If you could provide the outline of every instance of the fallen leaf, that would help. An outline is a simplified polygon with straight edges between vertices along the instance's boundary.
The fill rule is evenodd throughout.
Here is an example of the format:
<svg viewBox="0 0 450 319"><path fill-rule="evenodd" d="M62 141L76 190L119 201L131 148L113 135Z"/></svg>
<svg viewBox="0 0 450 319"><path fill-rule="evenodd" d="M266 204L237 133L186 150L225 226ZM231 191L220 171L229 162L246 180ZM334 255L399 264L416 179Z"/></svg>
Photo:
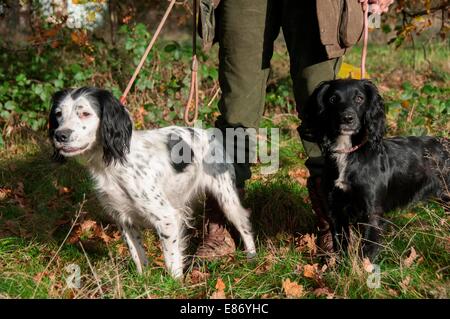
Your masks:
<svg viewBox="0 0 450 319"><path fill-rule="evenodd" d="M12 194L12 190L8 188L0 188L0 201L2 201L6 199Z"/></svg>
<svg viewBox="0 0 450 319"><path fill-rule="evenodd" d="M226 286L222 279L219 277L215 286L216 290L217 291L213 292L210 298L211 299L226 299L225 291Z"/></svg>
<svg viewBox="0 0 450 319"><path fill-rule="evenodd" d="M303 251L307 250L306 251L310 253L312 256L316 255L317 251L317 247L316 242L317 236L314 234L306 234L301 237L299 242L298 245L298 250Z"/></svg>
<svg viewBox="0 0 450 319"><path fill-rule="evenodd" d="M334 292L332 292L330 288L326 287L322 288L316 288L313 292L313 294L317 297L326 296L327 299L331 299L334 298Z"/></svg>
<svg viewBox="0 0 450 319"><path fill-rule="evenodd" d="M301 298L304 294L304 290L303 286L293 281L293 282L288 278L282 281L282 288L287 298Z"/></svg>
<svg viewBox="0 0 450 319"><path fill-rule="evenodd" d="M87 33L82 31L73 31L71 34L71 38L74 43L80 46L84 46L88 44L88 40Z"/></svg>
<svg viewBox="0 0 450 319"><path fill-rule="evenodd" d="M255 271L256 274L260 274L265 273L271 270L273 266L275 260L275 256L271 253L266 256L264 261Z"/></svg>
<svg viewBox="0 0 450 319"><path fill-rule="evenodd" d="M336 258L333 254L327 261L327 265L331 268L334 268L335 267L337 263L336 262Z"/></svg>
<svg viewBox="0 0 450 319"><path fill-rule="evenodd" d="M210 276L210 274L206 272L203 272L197 269L193 269L190 275L190 280L192 284L197 284L203 282L205 282Z"/></svg>
<svg viewBox="0 0 450 319"><path fill-rule="evenodd" d="M370 258L365 257L363 260L363 267L366 272L371 273L373 272L374 268L374 267L370 260L368 259Z"/></svg>
<svg viewBox="0 0 450 319"><path fill-rule="evenodd" d="M67 187L63 187L65 186L61 187L58 190L59 195L62 195L71 193L71 189Z"/></svg>
<svg viewBox="0 0 450 319"><path fill-rule="evenodd" d="M292 169L294 170L289 171L289 176L299 183L302 186L306 186L307 182L307 178L309 177L309 170L305 168L301 167L303 168Z"/></svg>
<svg viewBox="0 0 450 319"><path fill-rule="evenodd" d="M315 279L318 274L318 263L311 265L308 264L303 267L303 276L307 278L310 278Z"/></svg>
<svg viewBox="0 0 450 319"><path fill-rule="evenodd" d="M410 104L408 100L404 100L401 102L401 106L404 108L409 108Z"/></svg>
<svg viewBox="0 0 450 319"><path fill-rule="evenodd" d="M128 248L125 244L121 243L120 243L117 248L118 253L120 256L124 256L128 254Z"/></svg>
<svg viewBox="0 0 450 319"><path fill-rule="evenodd" d="M164 260L164 256L162 255L159 256L154 259L154 263L160 267L164 268L165 266Z"/></svg>
<svg viewBox="0 0 450 319"><path fill-rule="evenodd" d="M402 287L402 289L406 290L408 287L411 280L410 276L406 276L405 279L403 279L401 283L400 282L400 286Z"/></svg>
<svg viewBox="0 0 450 319"><path fill-rule="evenodd" d="M94 227L96 226L97 222L93 220L84 220L80 225L82 233L90 230Z"/></svg>
<svg viewBox="0 0 450 319"><path fill-rule="evenodd" d="M399 296L399 292L391 288L389 288L387 292L388 292L389 295L393 297L397 297Z"/></svg>
<svg viewBox="0 0 450 319"><path fill-rule="evenodd" d="M34 277L33 275L33 280L37 283L41 282L41 281L43 277L48 275L49 274L45 271L46 272L38 272Z"/></svg>
<svg viewBox="0 0 450 319"><path fill-rule="evenodd" d="M416 252L414 248L415 247L411 247L410 253L408 257L403 261L404 266L407 268L411 267L414 262L419 256Z"/></svg>

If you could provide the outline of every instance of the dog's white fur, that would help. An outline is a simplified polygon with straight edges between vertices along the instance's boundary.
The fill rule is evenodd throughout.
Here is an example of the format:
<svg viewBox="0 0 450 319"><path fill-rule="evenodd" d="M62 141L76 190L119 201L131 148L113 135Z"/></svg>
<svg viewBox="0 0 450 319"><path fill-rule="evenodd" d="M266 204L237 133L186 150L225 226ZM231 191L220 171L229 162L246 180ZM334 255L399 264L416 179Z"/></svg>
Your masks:
<svg viewBox="0 0 450 319"><path fill-rule="evenodd" d="M332 155L336 162L337 168L339 173L338 177L335 181L335 186L339 188L344 191L348 191L349 187L345 180L345 173L347 166L347 160L348 154L341 152L334 152ZM333 144L332 149L334 151L342 150L352 148L351 137L352 136L343 134L337 138L335 143Z"/></svg>

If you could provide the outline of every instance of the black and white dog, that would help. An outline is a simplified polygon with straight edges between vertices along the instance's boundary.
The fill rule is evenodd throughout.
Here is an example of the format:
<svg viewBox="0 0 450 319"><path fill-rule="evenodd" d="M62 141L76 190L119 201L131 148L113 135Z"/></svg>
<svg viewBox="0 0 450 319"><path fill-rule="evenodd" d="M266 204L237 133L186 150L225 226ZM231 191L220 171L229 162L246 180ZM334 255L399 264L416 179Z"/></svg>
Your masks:
<svg viewBox="0 0 450 319"><path fill-rule="evenodd" d="M448 139L429 137L402 137L384 138L385 130L385 111L383 101L376 88L370 81L346 79L325 82L319 85L313 93L304 111L305 120L310 123L313 133L320 145L325 158L325 173L321 184L327 197L327 209L330 219L334 248L340 244L346 249L349 232L349 223L355 221L366 225L364 231L363 254L373 260L379 249L383 213L422 200L433 198L449 203L450 171L450 144Z"/></svg>
<svg viewBox="0 0 450 319"><path fill-rule="evenodd" d="M179 127L173 127L143 131L133 131L130 116L122 104L108 91L102 89L85 87L77 89L67 89L54 94L49 119L49 134L57 156L68 157L81 156L95 182L99 197L103 205L112 216L120 227L138 271L141 272L148 261L141 242L140 231L144 228L154 226L161 240L166 266L173 277L178 278L182 277L185 245L184 230L190 217L189 202L200 192L208 192L216 198L226 216L236 228L242 237L249 257L255 256L255 246L248 211L242 207L235 185L234 168L230 161L218 161L210 160L209 155L224 148L216 139L211 139L205 130Z"/></svg>

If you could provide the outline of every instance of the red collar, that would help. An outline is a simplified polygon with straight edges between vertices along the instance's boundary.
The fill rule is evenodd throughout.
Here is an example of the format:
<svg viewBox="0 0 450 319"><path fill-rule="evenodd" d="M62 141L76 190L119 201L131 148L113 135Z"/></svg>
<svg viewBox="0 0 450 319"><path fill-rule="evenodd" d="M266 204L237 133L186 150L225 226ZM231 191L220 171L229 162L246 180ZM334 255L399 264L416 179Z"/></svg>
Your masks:
<svg viewBox="0 0 450 319"><path fill-rule="evenodd" d="M361 143L357 145L347 149L341 149L333 151L336 153L343 154L349 154L354 152L359 149L364 145L365 145L367 141L367 137L365 137Z"/></svg>

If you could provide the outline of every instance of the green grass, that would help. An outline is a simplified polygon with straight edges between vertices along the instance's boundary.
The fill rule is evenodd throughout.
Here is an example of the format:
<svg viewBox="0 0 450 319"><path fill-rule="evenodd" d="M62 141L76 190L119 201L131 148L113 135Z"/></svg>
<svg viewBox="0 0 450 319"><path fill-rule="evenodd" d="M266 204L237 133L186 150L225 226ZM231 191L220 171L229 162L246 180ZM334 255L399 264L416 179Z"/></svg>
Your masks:
<svg viewBox="0 0 450 319"><path fill-rule="evenodd" d="M276 174L264 176L259 173L259 166L254 167L254 177L248 182L245 206L252 210L252 220L255 230L258 254L254 261L248 262L240 244L235 255L215 261L193 260L183 283L170 278L163 267L159 242L152 231L147 231L144 238L150 265L142 276L138 274L123 242L119 238L106 242L100 239L92 229L81 232L79 241L65 240L76 219L72 235L84 221L95 220L104 234L112 239L118 230L102 212L85 169L73 160L61 165L50 160L51 151L44 132L33 133L17 131L0 155L0 297L11 298L209 298L216 290L215 286L219 278L226 284L225 293L228 298L286 298L281 283L288 278L304 287L303 298L326 298L316 292L319 287L335 298L444 298L450 296L450 246L448 209L435 203L420 204L414 207L387 214L388 225L383 242L385 248L376 262L381 272L381 284L379 288L369 288L366 283L369 274L364 268L363 261L353 252L339 259L325 259L304 247L301 236L315 233L315 220L304 183L291 172L304 169L305 156L295 130L298 121L287 106L283 111L266 112L263 127L281 127L280 169ZM396 103L405 92L403 79L397 83L386 79L389 73L402 69L406 77L413 79L411 71L412 54L410 49L392 51L384 46L372 46L369 50L368 62L369 70L379 85L384 85L383 94L389 102ZM426 82L440 89L431 97L444 101L448 100L448 74L443 61L448 60L448 51L437 45L427 57L435 62L434 69L427 66L427 62L416 61L416 78L425 77ZM64 269L71 264L79 265L81 273L81 288L68 288L66 280L70 274ZM286 56L280 53L275 56L275 87L278 82L289 83L283 70L286 65ZM445 135L445 127L448 123L448 112L438 116L442 120L429 128L431 134ZM320 270L317 276L305 277L304 266L316 264ZM347 62L358 64L359 49L355 48L346 58ZM393 109L388 113L391 121L404 121L404 116ZM193 229L190 252L194 251L201 234ZM390 127L390 133L407 134L410 129L401 127ZM412 247L418 255L409 266L405 264ZM418 112L412 115L420 119L425 116L418 104ZM419 91L423 82L412 82L412 87Z"/></svg>

